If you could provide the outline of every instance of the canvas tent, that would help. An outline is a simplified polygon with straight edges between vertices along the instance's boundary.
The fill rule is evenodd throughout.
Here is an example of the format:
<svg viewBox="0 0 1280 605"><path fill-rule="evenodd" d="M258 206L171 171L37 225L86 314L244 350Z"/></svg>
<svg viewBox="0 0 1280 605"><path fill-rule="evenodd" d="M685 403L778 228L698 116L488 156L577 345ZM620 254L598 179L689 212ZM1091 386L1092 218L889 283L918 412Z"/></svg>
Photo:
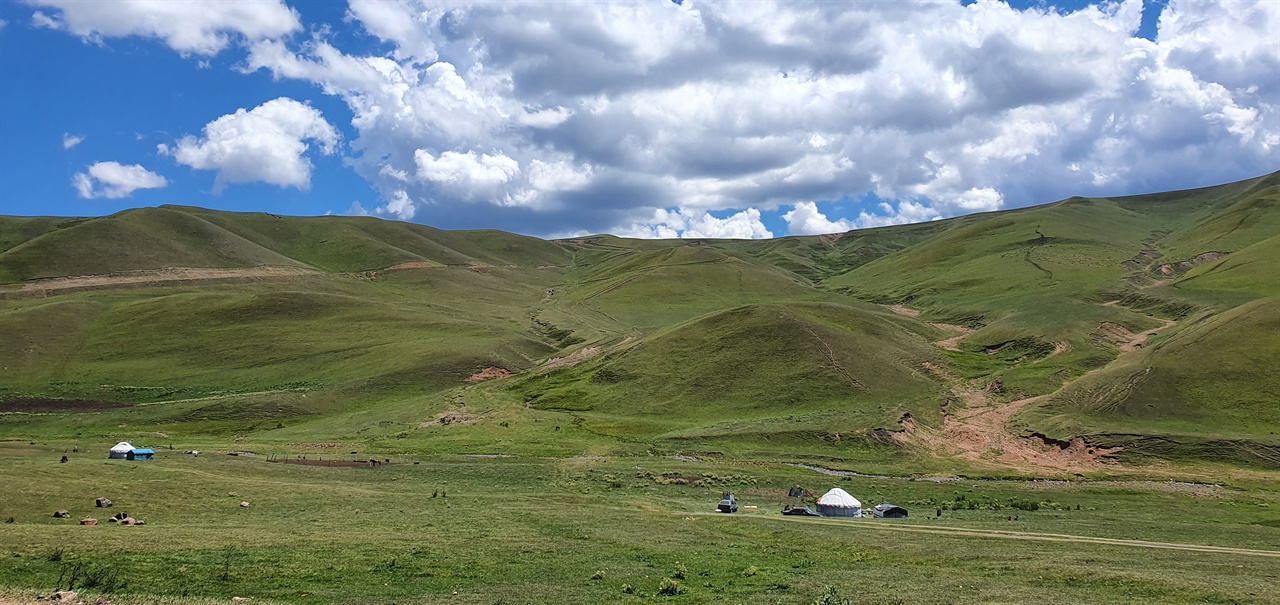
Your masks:
<svg viewBox="0 0 1280 605"><path fill-rule="evenodd" d="M825 516L844 517L863 517L861 502L840 488L833 488L818 499L816 506L818 512Z"/></svg>
<svg viewBox="0 0 1280 605"><path fill-rule="evenodd" d="M134 448L130 442L123 441L109 449L109 458L114 459L124 459L128 457L128 455Z"/></svg>
<svg viewBox="0 0 1280 605"><path fill-rule="evenodd" d="M883 503L875 506L873 510L874 517L879 518L908 518L908 511L901 507L887 503Z"/></svg>
<svg viewBox="0 0 1280 605"><path fill-rule="evenodd" d="M150 460L154 459L154 450L149 448L134 448L125 456L129 460Z"/></svg>

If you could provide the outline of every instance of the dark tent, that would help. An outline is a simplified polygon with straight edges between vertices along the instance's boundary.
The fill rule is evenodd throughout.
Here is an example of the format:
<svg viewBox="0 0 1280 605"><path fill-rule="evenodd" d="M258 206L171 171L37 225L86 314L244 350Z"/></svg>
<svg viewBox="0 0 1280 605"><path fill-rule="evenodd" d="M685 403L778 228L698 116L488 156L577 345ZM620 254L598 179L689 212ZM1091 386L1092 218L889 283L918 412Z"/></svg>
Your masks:
<svg viewBox="0 0 1280 605"><path fill-rule="evenodd" d="M876 518L908 518L908 511L904 508L890 504L878 504L873 509L873 516Z"/></svg>

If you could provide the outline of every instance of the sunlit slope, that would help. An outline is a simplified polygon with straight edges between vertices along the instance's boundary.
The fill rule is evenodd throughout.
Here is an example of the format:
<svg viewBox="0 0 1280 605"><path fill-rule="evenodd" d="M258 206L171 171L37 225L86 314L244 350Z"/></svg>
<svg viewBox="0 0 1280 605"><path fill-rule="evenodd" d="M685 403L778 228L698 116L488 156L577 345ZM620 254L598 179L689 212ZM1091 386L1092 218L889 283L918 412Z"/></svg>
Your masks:
<svg viewBox="0 0 1280 605"><path fill-rule="evenodd" d="M53 217L21 217L0 215L0 254L18 245L59 228L65 228L88 219Z"/></svg>
<svg viewBox="0 0 1280 605"><path fill-rule="evenodd" d="M648 332L717 310L745 304L775 300L813 299L823 297L807 280L756 260L739 256L713 245L663 242L664 247L652 249L642 242L637 249L578 251L575 257L580 266L548 300L545 315L553 321L572 322L576 315L587 322L594 317L606 320L603 327L622 332L638 330Z"/></svg>
<svg viewBox="0 0 1280 605"><path fill-rule="evenodd" d="M472 374L493 364L519 371L558 348L529 329L521 315L542 296L547 275L501 269L438 268L417 270L433 276L414 278L413 271L375 280L336 276L318 276L288 282L75 293L57 297L8 301L0 309L0 396L23 394L128 401L163 399L169 394L260 390L301 383L313 388L352 388L373 393L423 393L462 383ZM420 285L432 284L429 296Z"/></svg>
<svg viewBox="0 0 1280 605"><path fill-rule="evenodd" d="M126 210L111 216L78 221L26 241L0 254L0 281L8 282L50 277L89 275L171 267L233 268L261 265L303 266L298 262L183 212L164 208Z"/></svg>
<svg viewBox="0 0 1280 605"><path fill-rule="evenodd" d="M539 374L522 381L517 388L536 408L570 410L625 433L632 430L654 432L683 429L686 435L723 429L724 423L765 422L744 430L763 433L796 430L850 430L864 435L873 428L893 426L904 412L925 413L936 407L939 385L925 376L920 363L938 359L938 353L919 332L929 334L931 329L904 318L857 307L827 303L775 303L740 307L708 315L635 343L630 347L576 367ZM810 422L795 424L797 417L810 417Z"/></svg>
<svg viewBox="0 0 1280 605"><path fill-rule="evenodd" d="M569 255L557 244L540 239L492 230L468 231L446 231L414 223L382 220L369 217L287 217L258 213L230 213L183 207L182 211L197 216L281 254L327 271L356 271L385 268L399 263L428 261L446 265L488 264L533 267L544 265L565 265Z"/></svg>
<svg viewBox="0 0 1280 605"><path fill-rule="evenodd" d="M173 267L238 268L266 265L303 267L335 272L349 272L382 269L403 263L426 263L444 265L474 265L564 266L570 258L557 243L496 231L444 231L421 225L363 217L287 217L258 213L232 213L176 206L130 210L106 217L49 223L49 219L26 219L7 217L0 219L0 232L6 240L22 241L0 253L0 283L61 276L93 275Z"/></svg>
<svg viewBox="0 0 1280 605"><path fill-rule="evenodd" d="M716 241L716 245L730 251L755 258L774 266L815 281L819 281L843 273L881 257L929 239L946 230L949 225L946 220L926 223L857 230L850 232L816 236L786 237L763 241Z"/></svg>
<svg viewBox="0 0 1280 605"><path fill-rule="evenodd" d="M1057 436L1082 434L1091 436L1091 442L1124 447L1129 453L1242 460L1280 465L1280 416L1277 412L1277 395L1280 391L1280 372L1276 371L1280 353L1280 297L1253 301L1218 315L1200 318L1169 338L1157 342L1141 354L1073 383L1025 418L1029 426Z"/></svg>
<svg viewBox="0 0 1280 605"><path fill-rule="evenodd" d="M887 301L907 301L940 317L970 317L984 324L1027 308L1030 301L1068 297L1085 303L1127 287L1148 288L1173 279L1207 260L1195 260L1205 253L1232 254L1280 233L1280 172L1244 182L1195 190L1121 198L1073 198L1045 206L965 217L952 221L949 228L935 237L825 281L828 286Z"/></svg>

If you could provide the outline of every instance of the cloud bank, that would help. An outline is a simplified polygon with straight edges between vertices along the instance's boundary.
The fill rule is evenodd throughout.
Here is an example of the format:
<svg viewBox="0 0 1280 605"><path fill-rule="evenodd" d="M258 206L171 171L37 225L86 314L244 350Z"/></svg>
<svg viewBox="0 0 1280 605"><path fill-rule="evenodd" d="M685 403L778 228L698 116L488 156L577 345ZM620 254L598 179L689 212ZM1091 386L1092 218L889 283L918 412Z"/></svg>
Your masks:
<svg viewBox="0 0 1280 605"><path fill-rule="evenodd" d="M29 4L52 9L51 14L36 10L31 21L35 26L67 31L92 42L107 37L137 36L158 38L174 50L184 54L208 56L217 54L228 46L234 37L254 40L284 36L300 28L297 12L278 0L193 2L178 0L28 0Z"/></svg>
<svg viewBox="0 0 1280 605"><path fill-rule="evenodd" d="M1268 0L1208 2L1171 1L1162 9L1155 41L1137 37L1143 1L1104 2L1076 10L1037 8L1020 11L994 0L855 3L803 2L496 3L351 0L346 21L379 43L361 48L321 26L298 38L297 14L280 3L223 3L203 17L185 13L163 25L116 22L105 14L113 3L41 2L59 8L54 25L83 36L152 35L181 52L212 55L237 35L247 50L239 69L312 84L350 107L349 162L380 194L373 213L453 227L489 226L536 234L607 231L630 235L770 237L761 213L778 212L792 234L908 222L1045 202L1076 194L1103 195L1204 185L1262 174L1280 166L1280 3ZM321 128L283 131L263 141L230 123L251 118L240 112L210 124L202 141L184 139L173 153L181 164L219 171L220 182L260 181L305 189L310 168L298 147L309 137L327 151L339 137Z"/></svg>

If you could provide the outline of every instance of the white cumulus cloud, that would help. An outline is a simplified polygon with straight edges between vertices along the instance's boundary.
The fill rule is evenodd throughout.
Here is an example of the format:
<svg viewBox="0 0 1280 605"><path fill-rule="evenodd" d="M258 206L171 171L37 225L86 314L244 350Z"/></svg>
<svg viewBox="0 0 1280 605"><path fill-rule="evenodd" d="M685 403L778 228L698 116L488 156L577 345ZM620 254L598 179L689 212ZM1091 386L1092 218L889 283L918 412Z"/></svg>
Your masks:
<svg viewBox="0 0 1280 605"><path fill-rule="evenodd" d="M460 225L486 224L537 233L595 230L669 236L694 230L714 212L789 209L793 233L933 218L1045 202L1075 194L1110 194L1220 182L1273 170L1280 133L1277 64L1280 3L1262 1L1226 3L1170 1L1155 42L1135 37L1144 9L1141 0L1110 2L1074 9L1015 9L1002 2L834 3L787 2L587 3L455 3L398 0L390 3L352 2L348 17L390 48L383 54L351 53L322 35L298 46L272 41L253 45L244 68L307 81L346 101L354 114L353 166L398 207L417 205L426 221ZM811 202L855 198L870 193L888 201L852 217L825 217Z"/></svg>
<svg viewBox="0 0 1280 605"><path fill-rule="evenodd" d="M635 223L617 230L617 235L649 239L700 238L723 239L756 239L773 238L773 233L762 223L760 211L753 207L719 219L704 210L680 208L672 210L656 209L649 221Z"/></svg>
<svg viewBox="0 0 1280 605"><path fill-rule="evenodd" d="M267 102L251 110L239 109L234 113L220 117L205 126L201 137L187 135L171 147L163 144L158 148L162 154L170 155L179 163L196 169L217 171L215 191L222 191L228 184L258 182L304 190L309 189L312 166L311 161L304 155L309 148L308 141L316 143L323 154L333 154L340 139L339 134L323 117L320 110L286 97L282 97Z"/></svg>
<svg viewBox="0 0 1280 605"><path fill-rule="evenodd" d="M71 149L78 145L85 140L86 136L73 135L69 133L64 133L62 140L63 149Z"/></svg>
<svg viewBox="0 0 1280 605"><path fill-rule="evenodd" d="M1273 171L1280 151L1280 2L1265 0L1062 3L1036 3L1022 10L998 1L811 2L806 0L734 2L439 2L424 0L350 0L345 22L379 41L375 46L322 24L304 39L287 35L298 30L297 15L283 3L30 0L46 10L32 21L91 38L130 35L158 37L180 52L210 55L239 39L248 53L236 69L305 82L345 102L351 111L348 161L380 194L372 212L453 227L495 227L537 234L600 231L670 236L724 230L757 237L751 213L787 212L793 233L897 223L1047 202L1073 195L1111 195L1209 185ZM262 135L255 129L188 143L184 163L220 170L220 183L257 180L305 188L311 166L298 148L313 139L325 150L325 134ZM822 203L872 196L885 203L829 217L818 210ZM1136 36L1145 11L1161 11L1154 41Z"/></svg>
<svg viewBox="0 0 1280 605"><path fill-rule="evenodd" d="M235 35L250 41L283 36L300 29L299 15L280 0L253 0L200 2L185 0L27 0L28 4L53 9L52 15L36 10L32 16L32 23L38 27L64 30L88 40L99 40L105 37L140 36L157 38L182 54L214 55L226 48Z"/></svg>
<svg viewBox="0 0 1280 605"><path fill-rule="evenodd" d="M162 176L149 171L140 165L125 165L112 161L95 163L87 167L86 171L75 174L72 183L80 198L95 199L99 198L116 199L128 197L136 190L162 188L168 186L168 181Z"/></svg>
<svg viewBox="0 0 1280 605"><path fill-rule="evenodd" d="M781 216L788 226L788 233L792 235L812 235L845 232L857 228L857 224L853 221L848 219L831 220L819 210L814 202L799 202L792 209Z"/></svg>

